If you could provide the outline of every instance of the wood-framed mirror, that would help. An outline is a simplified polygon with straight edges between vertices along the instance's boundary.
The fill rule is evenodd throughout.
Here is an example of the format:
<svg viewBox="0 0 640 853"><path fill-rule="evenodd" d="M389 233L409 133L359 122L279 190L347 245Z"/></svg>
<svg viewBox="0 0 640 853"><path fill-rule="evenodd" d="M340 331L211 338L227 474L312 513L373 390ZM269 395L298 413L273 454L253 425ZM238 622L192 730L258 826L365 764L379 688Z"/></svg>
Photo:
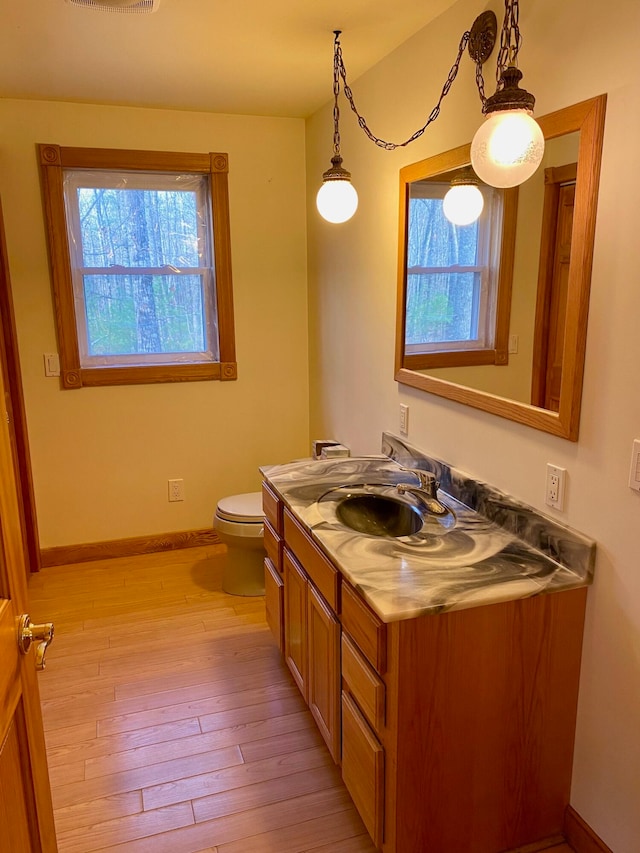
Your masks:
<svg viewBox="0 0 640 853"><path fill-rule="evenodd" d="M574 441L578 438L595 224L606 101L605 94L538 118L546 140L545 160L535 175L516 192L507 190L498 219L501 231L511 243L492 250L499 263L493 277L501 284L494 289L495 302L485 309L498 331L497 337L477 346L454 344L449 348L441 341L422 348L434 351L417 357L413 326L415 283L419 277L437 272L424 261L425 266L416 266L416 251L409 245L416 233L411 219L416 197L429 195L431 185L445 186L453 174L470 163L470 144L403 168L400 173L399 246L395 373L396 381ZM482 275L460 254L452 268L462 282L461 272L475 272L478 282ZM467 298L468 316L478 316L483 297ZM442 311L442 294L435 301L442 313L452 312L450 304ZM456 335L440 333L443 341Z"/></svg>

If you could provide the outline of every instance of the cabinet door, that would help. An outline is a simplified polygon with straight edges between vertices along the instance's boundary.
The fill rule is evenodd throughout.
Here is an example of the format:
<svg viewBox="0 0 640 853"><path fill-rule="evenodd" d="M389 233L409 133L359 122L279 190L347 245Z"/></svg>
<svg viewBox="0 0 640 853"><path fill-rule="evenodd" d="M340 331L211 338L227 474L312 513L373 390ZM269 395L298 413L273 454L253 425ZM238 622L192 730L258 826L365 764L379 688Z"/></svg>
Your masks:
<svg viewBox="0 0 640 853"><path fill-rule="evenodd" d="M281 577L274 567L271 560L268 556L264 561L265 573L265 598L266 620L281 652L284 648L283 614L284 600L284 583Z"/></svg>
<svg viewBox="0 0 640 853"><path fill-rule="evenodd" d="M283 558L285 586L284 595L285 611L284 626L285 660L306 702L307 700L307 670L308 666L307 643L307 612L306 603L308 582L304 573L286 549Z"/></svg>
<svg viewBox="0 0 640 853"><path fill-rule="evenodd" d="M335 762L339 764L340 758L340 623L336 617L313 586L309 583L307 595L308 667L308 702L310 710Z"/></svg>
<svg viewBox="0 0 640 853"><path fill-rule="evenodd" d="M384 749L373 734L351 698L343 691L342 696L342 772L343 780L375 845L381 847L383 839L384 797Z"/></svg>

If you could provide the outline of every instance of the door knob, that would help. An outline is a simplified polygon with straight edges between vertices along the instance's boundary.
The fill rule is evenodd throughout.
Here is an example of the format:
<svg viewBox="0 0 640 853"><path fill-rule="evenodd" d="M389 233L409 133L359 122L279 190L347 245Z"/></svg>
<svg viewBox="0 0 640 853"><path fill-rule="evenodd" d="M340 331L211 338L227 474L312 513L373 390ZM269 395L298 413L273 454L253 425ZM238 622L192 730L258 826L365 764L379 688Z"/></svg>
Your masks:
<svg viewBox="0 0 640 853"><path fill-rule="evenodd" d="M54 623L32 624L28 614L25 614L20 617L18 629L18 643L19 649L22 654L27 654L33 642L37 642L36 655L36 670L43 670L45 667L45 655L48 645L52 642L54 635Z"/></svg>

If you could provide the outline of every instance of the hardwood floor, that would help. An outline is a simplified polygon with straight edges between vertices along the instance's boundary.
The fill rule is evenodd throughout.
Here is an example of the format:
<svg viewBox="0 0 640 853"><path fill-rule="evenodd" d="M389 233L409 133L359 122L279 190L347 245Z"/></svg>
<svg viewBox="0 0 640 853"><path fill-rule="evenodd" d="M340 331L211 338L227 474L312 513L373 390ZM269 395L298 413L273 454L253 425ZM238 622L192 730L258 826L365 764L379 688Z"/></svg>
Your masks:
<svg viewBox="0 0 640 853"><path fill-rule="evenodd" d="M266 628L263 599L229 596L221 591L222 545L43 569L30 581L32 621L54 621L57 635L47 652L47 668L39 677L60 853L90 853L97 850L132 853L330 853L371 853L374 849L309 714Z"/></svg>

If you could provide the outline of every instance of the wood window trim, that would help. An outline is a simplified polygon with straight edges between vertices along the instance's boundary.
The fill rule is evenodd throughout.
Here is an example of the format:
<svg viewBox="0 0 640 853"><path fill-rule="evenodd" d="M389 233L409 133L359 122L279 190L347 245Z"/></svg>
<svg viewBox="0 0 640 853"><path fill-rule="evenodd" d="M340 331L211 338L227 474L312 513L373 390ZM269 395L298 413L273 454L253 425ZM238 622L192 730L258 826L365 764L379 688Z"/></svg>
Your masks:
<svg viewBox="0 0 640 853"><path fill-rule="evenodd" d="M47 232L61 370L61 385L66 389L94 386L216 380L237 380L231 262L228 181L228 156L224 153L192 153L64 147L54 144L39 144L37 148L41 174L46 228ZM215 268L219 354L219 362L126 367L81 367L80 361L63 189L63 169L106 169L119 170L193 173L209 175L213 222L213 244Z"/></svg>

